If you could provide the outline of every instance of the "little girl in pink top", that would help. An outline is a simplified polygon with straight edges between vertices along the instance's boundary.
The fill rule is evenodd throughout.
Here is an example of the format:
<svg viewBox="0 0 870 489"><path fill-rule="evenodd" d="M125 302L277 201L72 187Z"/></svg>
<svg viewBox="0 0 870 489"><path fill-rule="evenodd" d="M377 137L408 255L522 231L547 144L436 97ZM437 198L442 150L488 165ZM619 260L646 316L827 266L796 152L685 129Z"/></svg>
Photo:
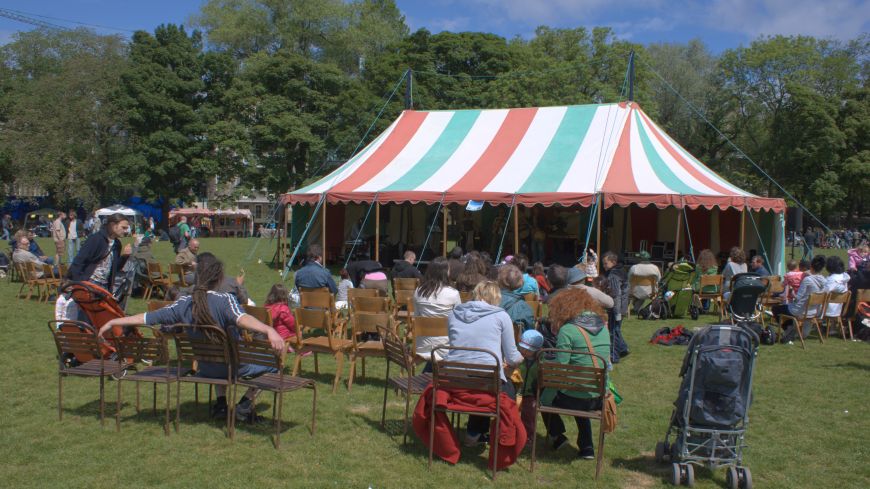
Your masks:
<svg viewBox="0 0 870 489"><path fill-rule="evenodd" d="M787 265L788 271L784 276L785 288L786 302L790 303L795 299L797 292L800 287L801 282L804 276L804 272L800 270L798 262L794 260L790 260Z"/></svg>
<svg viewBox="0 0 870 489"><path fill-rule="evenodd" d="M296 335L296 330L295 319L288 305L289 299L289 293L285 286L281 283L273 285L265 301L265 306L270 312L272 319L273 326L283 339L288 340ZM288 351L293 352L292 348L288 347Z"/></svg>

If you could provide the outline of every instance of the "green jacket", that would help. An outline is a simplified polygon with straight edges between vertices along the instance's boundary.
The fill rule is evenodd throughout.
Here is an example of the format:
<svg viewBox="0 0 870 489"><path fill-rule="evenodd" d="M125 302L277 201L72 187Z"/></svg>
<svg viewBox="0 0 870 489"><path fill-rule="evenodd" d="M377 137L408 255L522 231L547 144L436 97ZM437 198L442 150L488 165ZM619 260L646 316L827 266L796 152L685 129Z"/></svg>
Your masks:
<svg viewBox="0 0 870 489"><path fill-rule="evenodd" d="M696 292L709 293L718 293L718 287L714 286L705 286L704 290L700 290L700 281L702 275L714 275L718 273L718 269L716 267L712 267L706 270L698 269L695 275L693 283L693 288Z"/></svg>
<svg viewBox="0 0 870 489"><path fill-rule="evenodd" d="M520 396L534 398L537 394L537 384L539 367L539 363L537 359L530 360L524 359L524 361L520 363L519 368L523 380Z"/></svg>
<svg viewBox="0 0 870 489"><path fill-rule="evenodd" d="M561 327L557 337L556 348L561 349L583 351L589 351L585 339L577 328L582 326L589 336L595 353L605 359L605 365L601 365L600 358L598 360L600 368L606 368L610 355L610 334L603 320L598 315L580 315ZM556 362L571 365L593 366L592 357L585 355L566 353L556 353ZM557 393L556 389L546 389L542 391L541 400L542 404L550 406ZM572 391L560 390L565 395L578 398L588 398L597 397L592 393L580 393Z"/></svg>

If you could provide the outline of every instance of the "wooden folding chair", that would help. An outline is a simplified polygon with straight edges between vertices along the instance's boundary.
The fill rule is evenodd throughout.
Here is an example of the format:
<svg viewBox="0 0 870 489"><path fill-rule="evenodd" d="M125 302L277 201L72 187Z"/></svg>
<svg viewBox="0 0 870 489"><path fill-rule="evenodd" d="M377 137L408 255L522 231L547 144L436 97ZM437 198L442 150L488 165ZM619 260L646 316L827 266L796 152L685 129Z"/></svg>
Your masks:
<svg viewBox="0 0 870 489"><path fill-rule="evenodd" d="M118 350L118 358L123 368L123 362L144 363L149 366L135 370L130 369L126 375L118 378L116 404L116 430L120 432L120 421L122 405L122 383L131 381L136 383L136 412L140 413L140 382L153 383L153 397L152 412L156 415L157 407L157 384L164 384L166 388L164 427L164 433L169 436L171 386L180 377L188 374L191 370L182 367L179 363L175 367L171 367L168 340L157 328L145 325L139 325L137 330L143 335L130 335L113 338Z"/></svg>
<svg viewBox="0 0 870 489"><path fill-rule="evenodd" d="M393 290L394 294L400 290L409 290L413 292L415 290L419 287L420 279L416 278L393 278Z"/></svg>
<svg viewBox="0 0 870 489"><path fill-rule="evenodd" d="M410 321L411 343L412 347L416 346L417 337L428 336L448 336L448 318L444 316L428 317L420 316L412 316ZM416 355L415 361L426 361L426 359Z"/></svg>
<svg viewBox="0 0 870 489"><path fill-rule="evenodd" d="M701 275L699 282L699 292L694 295L700 300L710 300L716 305L720 322L722 321L724 313L723 284L723 277L720 273L715 275ZM703 292L708 287L715 287L716 292Z"/></svg>
<svg viewBox="0 0 870 489"><path fill-rule="evenodd" d="M42 274L43 272L42 281L45 287L44 294L44 302L48 302L48 300L52 294L52 290L54 291L55 297L59 294L59 290L61 283L61 278L58 272L56 274L54 267L47 264L42 264Z"/></svg>
<svg viewBox="0 0 870 489"><path fill-rule="evenodd" d="M293 371L293 377L299 374L304 353L310 352L314 354L315 373L319 373L318 354L328 354L334 356L336 360L336 369L332 393L336 392L343 368L344 358L352 347L352 341L344 338L344 322L334 317L329 310L321 309L307 309L302 306L294 310L296 322L296 337L293 345L296 352L296 356ZM304 337L304 333L319 330L325 334Z"/></svg>
<svg viewBox="0 0 870 489"><path fill-rule="evenodd" d="M176 431L179 431L181 398L180 393L180 383L193 383L197 388L199 384L205 384L210 386L223 385L227 390L227 434L232 440L234 433L235 398L230 399L230 390L234 395L233 384L233 359L232 346L225 331L220 327L209 325L176 325L176 331L170 335L175 339L176 351L176 359L179 366L208 363L226 364L227 377L213 378L195 375L182 375L183 368L177 369L176 386ZM198 405L198 388L196 394L196 402ZM210 405L211 399L211 393L208 400Z"/></svg>
<svg viewBox="0 0 870 489"><path fill-rule="evenodd" d="M183 266L174 263L169 264L170 270L170 277L171 285L181 288L187 287L190 285L186 282L185 275L185 271ZM177 279L172 280L173 275Z"/></svg>
<svg viewBox="0 0 870 489"><path fill-rule="evenodd" d="M331 293L328 287L319 287L315 288L307 287L299 287L298 289L300 293L313 292L320 292Z"/></svg>
<svg viewBox="0 0 870 489"><path fill-rule="evenodd" d="M629 294L630 300L633 296L632 293L636 286L649 286L651 291L649 298L655 297L657 292L657 280L655 276L640 276L632 275L629 279ZM629 307L628 310L627 317L630 318L633 307Z"/></svg>
<svg viewBox="0 0 870 489"><path fill-rule="evenodd" d="M69 264L65 263L62 263L58 265L59 275L61 279L63 279L68 276L69 268Z"/></svg>
<svg viewBox="0 0 870 489"><path fill-rule="evenodd" d="M245 313L250 315L255 318L259 321L268 326L273 327L273 319L270 312L268 308L259 306L244 305L243 309Z"/></svg>
<svg viewBox="0 0 870 489"><path fill-rule="evenodd" d="M36 264L31 262L17 264L19 265L19 273L21 276L23 281L18 293L17 297L21 298L25 287L27 287L27 294L26 299L29 300L31 298L34 287L37 292L37 298L41 301L43 294L43 288L46 282L37 276L42 272L41 267L37 268Z"/></svg>
<svg viewBox="0 0 870 489"><path fill-rule="evenodd" d="M543 389L552 389L568 391L583 394L593 394L601 400L602 406L607 391L606 378L607 372L606 367L607 363L604 357L587 351L558 349L543 349L538 352L539 368L537 386L537 399L541 399L541 393ZM567 409L544 405L538 401L536 405L535 419L541 413L547 413L551 415L563 415L598 420L602 420L602 410L587 411ZM555 353L569 353L573 355L585 355L591 357L594 366L571 365L557 362L547 358L554 358ZM596 467L595 478L598 479L602 466L605 441L605 434L600 424L596 460ZM534 471L536 458L536 444L537 422L531 435L532 439L531 471Z"/></svg>
<svg viewBox="0 0 870 489"><path fill-rule="evenodd" d="M172 284L172 280L163 273L160 263L154 262L155 263L149 262L146 264L147 270L147 278L145 290L143 294L143 299L147 301L150 299L155 289L161 291L162 296L165 297L168 289Z"/></svg>
<svg viewBox="0 0 870 489"><path fill-rule="evenodd" d="M311 435L313 436L316 428L316 406L317 398L316 383L312 380L294 376L287 376L284 372L284 362L285 352L276 352L268 341L257 339L247 340L243 338L236 341L234 364L238 366L248 364L269 367L276 369L276 373L267 373L249 379L241 378L237 379L234 390L240 387L248 387L273 392L273 417L275 429L274 445L276 449L280 448L281 421L283 410L283 398L285 393L304 388L312 389ZM233 399L237 398L234 393Z"/></svg>
<svg viewBox="0 0 870 489"><path fill-rule="evenodd" d="M822 334L819 318L824 316L828 296L828 292L819 292L811 294L803 311L798 315L782 314L779 317L779 332L781 337L783 330L783 324L790 319L796 329L802 348L805 349L805 344L803 334L803 326L804 322L811 322L816 328L819 335L820 342L824 344L824 337ZM810 317L807 312L813 307L818 307L818 312Z"/></svg>
<svg viewBox="0 0 870 489"><path fill-rule="evenodd" d="M851 291L842 293L830 292L827 301L825 308L826 313L823 317L826 327L825 337L828 339L832 322L837 325L840 330L843 340L846 341L846 327L842 317L847 313L848 306L851 296ZM836 303L841 305L840 313L835 316L828 316L827 312L831 305L835 305ZM849 332L850 339L854 339L853 336L851 327L850 325Z"/></svg>
<svg viewBox="0 0 870 489"><path fill-rule="evenodd" d="M388 389L392 387L397 394L401 391L405 401L405 408L403 422L403 445L407 441L408 422L411 395L417 396L423 393L426 387L432 380L431 374L427 373L414 375L413 353L409 349L406 343L393 331L387 328L378 327L386 359L386 368L382 412L381 427L385 429L385 421ZM400 376L390 377L390 363L395 363L400 369Z"/></svg>
<svg viewBox="0 0 870 489"><path fill-rule="evenodd" d="M536 294L532 293L523 295L525 301L532 311L535 323L537 325L542 316L543 312L543 304Z"/></svg>
<svg viewBox="0 0 870 489"><path fill-rule="evenodd" d="M96 331L91 325L77 321L48 321L48 327L54 339L57 350L58 366L58 418L62 421L63 409L63 378L69 376L99 378L100 385L99 412L101 425L105 425L105 378L122 373L125 368L123 364L103 357ZM74 360L77 355L92 359L81 364Z"/></svg>
<svg viewBox="0 0 870 489"><path fill-rule="evenodd" d="M436 412L456 414L461 417L462 414L486 417L495 419L495 428L490 437L493 463L493 481L497 474L498 451L500 428L499 423L501 383L499 371L499 358L491 351L478 348L446 346L441 346L433 349L433 359L436 358L435 352L439 350L444 351L445 359L438 361L433 361L430 422L429 429L429 468L431 469L434 450L434 436L435 416ZM436 404L438 390L455 390L453 389L473 390L493 395L495 399L495 409L491 411L476 411L440 408ZM492 357L492 364L471 364L446 360L450 351L465 351L482 353Z"/></svg>
<svg viewBox="0 0 870 489"><path fill-rule="evenodd" d="M150 300L146 302L147 312L152 312L167 306L173 304L173 301Z"/></svg>
<svg viewBox="0 0 870 489"><path fill-rule="evenodd" d="M764 277L763 282L766 278L767 284L767 288L760 298L760 304L762 313L761 318L762 328L765 328L765 310L771 310L774 306L782 304L785 290L785 287L781 276L773 275L772 276Z"/></svg>
<svg viewBox="0 0 870 489"><path fill-rule="evenodd" d="M472 293L470 292L464 291L460 291L460 295L461 303L465 303L471 301L472 299Z"/></svg>
<svg viewBox="0 0 870 489"><path fill-rule="evenodd" d="M357 359L362 359L362 377L365 378L365 357L385 357L384 347L380 339L372 339L372 335L377 335L379 328L386 328L392 330L394 328L389 310L386 303L387 298L383 297L383 309L379 311L367 311L358 304L351 316L352 331L351 336L352 344L350 358L350 368L348 382L348 390L351 391L355 373ZM354 300L359 301L365 299L376 300L382 298L373 298L361 297Z"/></svg>
<svg viewBox="0 0 870 489"><path fill-rule="evenodd" d="M395 296L393 315L394 319L398 322L407 322L412 315L413 317L415 308L414 301L414 290L408 290L401 289L393 291Z"/></svg>

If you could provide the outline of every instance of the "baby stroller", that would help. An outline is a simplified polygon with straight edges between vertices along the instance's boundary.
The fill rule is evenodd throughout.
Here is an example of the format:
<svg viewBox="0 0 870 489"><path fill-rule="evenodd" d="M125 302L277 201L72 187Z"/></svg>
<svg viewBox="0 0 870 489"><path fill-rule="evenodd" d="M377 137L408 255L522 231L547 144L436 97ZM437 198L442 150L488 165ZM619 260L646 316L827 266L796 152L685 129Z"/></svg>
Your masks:
<svg viewBox="0 0 870 489"><path fill-rule="evenodd" d="M694 265L687 262L681 262L673 264L662 278L659 283L657 296L644 305L639 312L640 316L646 319L668 319L669 317L682 318L688 313L692 319L697 319L700 311L693 302L694 292L692 286L692 281L695 271Z"/></svg>
<svg viewBox="0 0 870 489"><path fill-rule="evenodd" d="M691 488L694 484L694 465L705 465L711 469L728 465L727 482L730 488L752 489L751 469L741 465L747 426L754 366L760 339L749 325L752 318L757 317L755 304L765 288L756 274L743 274L755 277L736 278L729 307L736 324L710 325L695 334L690 342L680 373L683 379L664 440L657 443L655 452L656 460L661 463L667 458L672 464L672 484L677 485L683 482Z"/></svg>
<svg viewBox="0 0 870 489"><path fill-rule="evenodd" d="M85 314L89 323L98 330L110 320L126 316L124 311L110 292L90 282L69 282L62 288L61 293L67 294ZM134 328L115 327L112 332L112 336L137 335L140 333ZM115 355L116 349L111 342L102 342L101 347L101 352L106 358ZM85 353L78 353L71 361L83 363L94 359L92 355ZM59 328L63 331L78 332L78 326L72 325L66 326L62 324Z"/></svg>

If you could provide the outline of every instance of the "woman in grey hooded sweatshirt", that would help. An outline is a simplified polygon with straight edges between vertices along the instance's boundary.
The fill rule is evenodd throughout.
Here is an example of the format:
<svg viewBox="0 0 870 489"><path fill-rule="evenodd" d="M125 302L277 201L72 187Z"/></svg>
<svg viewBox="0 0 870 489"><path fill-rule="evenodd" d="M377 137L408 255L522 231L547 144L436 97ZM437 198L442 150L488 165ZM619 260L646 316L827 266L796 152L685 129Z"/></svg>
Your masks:
<svg viewBox="0 0 870 489"><path fill-rule="evenodd" d="M493 352L498 358L503 392L515 399L516 393L512 383L508 381L505 375L502 360L510 367L516 367L523 359L516 346L511 318L499 305L501 301L501 293L498 284L492 281L483 281L474 288L472 300L456 306L449 316L449 345L455 347L468 347L484 349ZM489 429L489 418L471 415L467 424L465 444L470 445L486 442L486 435ZM444 360L454 362L489 365L493 365L493 357L479 352L450 350Z"/></svg>

